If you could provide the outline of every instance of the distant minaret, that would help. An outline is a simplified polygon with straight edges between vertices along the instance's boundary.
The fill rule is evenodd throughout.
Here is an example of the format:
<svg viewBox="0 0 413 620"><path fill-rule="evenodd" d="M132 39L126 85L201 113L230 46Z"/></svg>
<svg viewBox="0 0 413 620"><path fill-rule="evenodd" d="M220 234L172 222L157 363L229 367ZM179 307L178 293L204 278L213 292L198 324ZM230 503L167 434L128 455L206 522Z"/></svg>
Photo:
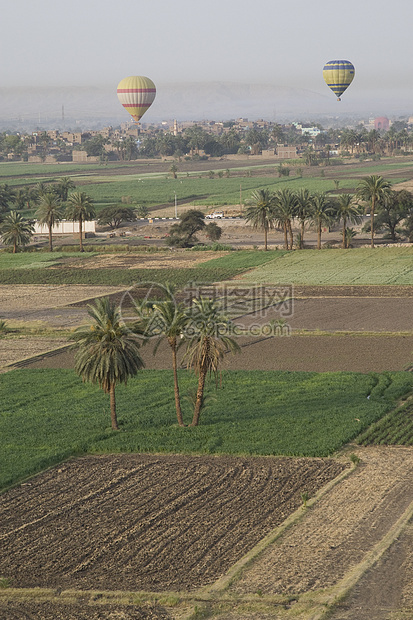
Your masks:
<svg viewBox="0 0 413 620"><path fill-rule="evenodd" d="M178 135L178 124L176 118L174 121L173 131L173 135L176 136Z"/></svg>

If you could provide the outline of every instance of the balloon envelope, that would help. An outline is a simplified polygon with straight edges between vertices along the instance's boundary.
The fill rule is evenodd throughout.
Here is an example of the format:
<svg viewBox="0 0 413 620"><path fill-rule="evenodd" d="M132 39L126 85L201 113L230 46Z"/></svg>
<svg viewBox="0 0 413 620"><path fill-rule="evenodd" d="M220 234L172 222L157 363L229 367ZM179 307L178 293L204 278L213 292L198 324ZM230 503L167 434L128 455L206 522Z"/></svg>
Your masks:
<svg viewBox="0 0 413 620"><path fill-rule="evenodd" d="M152 104L156 95L156 88L154 83L149 78L142 76L130 76L120 81L117 88L117 94L120 102L137 123L143 115Z"/></svg>
<svg viewBox="0 0 413 620"><path fill-rule="evenodd" d="M352 63L346 60L333 60L326 63L323 70L323 76L326 83L333 92L335 93L339 101L341 96L351 83L355 74L355 69Z"/></svg>

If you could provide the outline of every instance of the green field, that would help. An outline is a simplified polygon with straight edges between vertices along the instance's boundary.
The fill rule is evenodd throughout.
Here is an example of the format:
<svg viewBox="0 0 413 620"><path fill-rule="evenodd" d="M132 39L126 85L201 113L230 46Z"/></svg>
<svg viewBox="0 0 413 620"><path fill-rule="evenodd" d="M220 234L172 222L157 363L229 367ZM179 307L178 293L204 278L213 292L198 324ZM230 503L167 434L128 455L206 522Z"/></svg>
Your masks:
<svg viewBox="0 0 413 620"><path fill-rule="evenodd" d="M279 283L309 285L413 285L413 246L409 247L363 248L345 250L339 249L305 250L286 253L242 276L242 282L252 282L260 284L274 284Z"/></svg>
<svg viewBox="0 0 413 620"><path fill-rule="evenodd" d="M70 176L80 173L100 173L104 169L108 170L112 169L127 168L127 164L123 162L117 162L109 163L103 168L100 164L84 163L86 164L69 163L44 164L38 163L14 162L0 162L0 178L4 181L11 183L12 179L10 177L19 177L24 180L34 176L39 178L29 180L31 183L40 181L40 177L45 179L51 176L58 179L64 176Z"/></svg>
<svg viewBox="0 0 413 620"><path fill-rule="evenodd" d="M2 407L0 418L0 432L2 447L0 454L0 487L4 487L71 456L88 452L97 453L130 452L260 455L286 455L327 456L335 452L395 406L397 399L413 388L413 374L405 372L376 374L240 371L224 372L218 389L212 379L208 386L209 405L202 415L200 427L183 429L177 426L174 405L172 371L143 371L126 386L117 387L117 398L120 432L111 432L108 396L95 386L84 384L72 370L18 370L0 375L0 396ZM196 385L196 379L191 372L180 371L181 393ZM184 417L188 423L191 418L190 406L183 400Z"/></svg>
<svg viewBox="0 0 413 620"><path fill-rule="evenodd" d="M94 164L35 164L8 162L0 162L0 180L14 187L21 187L41 182L53 182L64 176L70 176L78 186L77 189L87 192L93 199L98 212L107 205L119 203L124 196L130 196L132 203L151 207L157 205L174 204L175 192L179 202L202 208L214 206L221 207L238 205L242 196L242 203L247 203L253 191L257 189L265 189L276 191L285 187L295 190L306 188L313 192L327 192L336 190L334 179L339 180L339 189L355 188L361 177L373 174L390 175L397 170L406 171L406 179L398 178L394 181L398 183L411 177L413 170L413 161L399 160L372 162L371 166L361 167L356 163L340 166L306 168L304 176L294 176L296 167L291 165L291 177L278 177L276 161L273 165L241 162L239 167L231 169L232 176L219 178L216 170L215 178L209 178L210 162L205 170L185 172L185 162L178 163L178 179L172 179L168 171L162 172L151 172L151 165L159 165L159 160L140 162L112 162L105 166ZM136 169L136 165L142 165L142 174L106 174L118 170L124 172L130 169ZM266 176L248 176L251 172L255 173L259 170ZM34 210L22 211L24 216L33 216Z"/></svg>
<svg viewBox="0 0 413 620"><path fill-rule="evenodd" d="M174 203L175 192L179 201L189 202L194 206L215 206L238 205L240 201L240 185L242 185L242 198L243 202L248 200L254 190L268 188L271 192L286 187L293 189L307 188L313 192L333 191L335 186L331 179L323 178L278 178L274 176L259 177L201 178L193 176L175 179L156 176L144 178L138 175L130 175L96 179L97 183L86 184L82 186L82 191L86 191L97 203L102 204L119 202L123 196L131 196L132 202L141 204L150 207L157 204ZM340 187L355 187L355 180L341 180Z"/></svg>
<svg viewBox="0 0 413 620"><path fill-rule="evenodd" d="M163 284L168 282L182 288L189 282L204 283L211 283L230 279L244 270L229 267L205 268L193 268L175 269L171 264L171 268L153 269L88 269L68 268L52 269L41 267L34 269L6 269L0 270L0 284L80 284L118 286L122 285L131 286L137 283L149 282Z"/></svg>

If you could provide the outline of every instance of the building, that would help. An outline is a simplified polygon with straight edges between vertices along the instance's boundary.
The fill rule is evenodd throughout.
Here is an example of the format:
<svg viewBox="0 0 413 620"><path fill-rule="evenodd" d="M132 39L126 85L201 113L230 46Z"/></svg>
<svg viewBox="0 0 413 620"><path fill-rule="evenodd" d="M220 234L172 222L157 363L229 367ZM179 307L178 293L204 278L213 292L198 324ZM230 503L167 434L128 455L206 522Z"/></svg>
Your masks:
<svg viewBox="0 0 413 620"><path fill-rule="evenodd" d="M388 131L390 126L390 122L388 118L386 117L379 117L374 119L374 129L378 131Z"/></svg>

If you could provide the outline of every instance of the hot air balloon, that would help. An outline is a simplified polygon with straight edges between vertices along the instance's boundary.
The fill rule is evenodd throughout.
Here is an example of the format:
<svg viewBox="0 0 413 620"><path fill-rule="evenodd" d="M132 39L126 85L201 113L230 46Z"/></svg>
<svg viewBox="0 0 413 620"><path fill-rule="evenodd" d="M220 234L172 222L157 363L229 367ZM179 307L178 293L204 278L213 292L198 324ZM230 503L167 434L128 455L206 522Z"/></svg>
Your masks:
<svg viewBox="0 0 413 620"><path fill-rule="evenodd" d="M154 83L149 78L142 76L130 76L120 81L117 88L117 94L120 102L137 123L152 104L156 95L156 88Z"/></svg>
<svg viewBox="0 0 413 620"><path fill-rule="evenodd" d="M355 74L355 69L352 63L346 60L333 60L326 63L323 70L323 78L328 86L336 95L339 101L341 101L341 96L352 82Z"/></svg>

